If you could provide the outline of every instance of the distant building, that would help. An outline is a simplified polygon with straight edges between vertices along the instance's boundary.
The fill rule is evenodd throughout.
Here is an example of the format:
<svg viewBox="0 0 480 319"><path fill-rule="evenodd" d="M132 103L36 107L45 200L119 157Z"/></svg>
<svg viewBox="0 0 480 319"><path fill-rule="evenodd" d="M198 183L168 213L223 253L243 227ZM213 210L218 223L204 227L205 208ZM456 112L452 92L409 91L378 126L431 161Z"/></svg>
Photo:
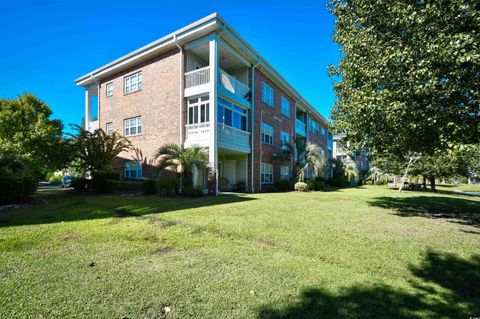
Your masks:
<svg viewBox="0 0 480 319"><path fill-rule="evenodd" d="M350 150L350 142L346 141L345 150L342 146L341 140L346 138L346 134L342 133L333 137L333 158L343 161L347 158L349 158L355 162L356 166L359 171L360 179L367 179L367 174L370 168L370 162L368 156L368 152L363 149Z"/></svg>

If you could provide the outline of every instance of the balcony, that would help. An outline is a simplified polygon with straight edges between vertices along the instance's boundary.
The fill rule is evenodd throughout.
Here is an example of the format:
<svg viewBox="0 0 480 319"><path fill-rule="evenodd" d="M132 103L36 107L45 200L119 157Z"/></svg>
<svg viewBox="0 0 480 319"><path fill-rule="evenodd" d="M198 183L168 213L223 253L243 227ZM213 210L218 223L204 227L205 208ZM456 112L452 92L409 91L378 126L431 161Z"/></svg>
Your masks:
<svg viewBox="0 0 480 319"><path fill-rule="evenodd" d="M295 122L295 130L296 134L300 135L304 137L306 137L306 124L300 120L298 119L296 119Z"/></svg>
<svg viewBox="0 0 480 319"><path fill-rule="evenodd" d="M250 152L250 142L249 144L250 137L250 133L242 130L238 129L222 124L218 124L217 135L218 133L218 146L222 148L230 149L248 153Z"/></svg>
<svg viewBox="0 0 480 319"><path fill-rule="evenodd" d="M205 67L188 72L185 73L185 95L190 96L206 92L209 90L210 76L210 66Z"/></svg>
<svg viewBox="0 0 480 319"><path fill-rule="evenodd" d="M247 100L247 96L251 89L245 84L234 77L225 71L219 68L218 81L220 93L228 95L239 103L246 104L249 106L250 102ZM208 66L185 73L185 96L187 97L207 92L209 91L210 77L210 67Z"/></svg>
<svg viewBox="0 0 480 319"><path fill-rule="evenodd" d="M228 92L232 94L236 97L246 100L247 96L250 91L250 89L248 86L229 74L225 71L221 69L219 69L219 83L221 86L223 88Z"/></svg>
<svg viewBox="0 0 480 319"><path fill-rule="evenodd" d="M88 123L88 131L92 132L92 133L99 128L99 124L98 119L97 121L93 121Z"/></svg>
<svg viewBox="0 0 480 319"><path fill-rule="evenodd" d="M218 146L219 148L228 149L245 153L250 153L250 133L222 124L218 124L217 136ZM210 144L210 130L211 128L210 123L203 123L199 124L185 125L185 147L190 147L194 145L202 147L208 147Z"/></svg>
<svg viewBox="0 0 480 319"><path fill-rule="evenodd" d="M191 124L185 126L185 147L189 147L194 145L204 147L209 147L210 129L210 123L200 123L198 124Z"/></svg>

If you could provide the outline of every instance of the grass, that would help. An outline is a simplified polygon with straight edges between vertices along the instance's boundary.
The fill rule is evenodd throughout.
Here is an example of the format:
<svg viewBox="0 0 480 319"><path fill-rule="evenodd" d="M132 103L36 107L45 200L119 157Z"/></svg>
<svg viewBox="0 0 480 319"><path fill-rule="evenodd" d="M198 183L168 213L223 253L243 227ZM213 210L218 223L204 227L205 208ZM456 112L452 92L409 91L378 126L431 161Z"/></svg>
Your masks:
<svg viewBox="0 0 480 319"><path fill-rule="evenodd" d="M321 193L294 193L231 195L216 198L174 199L151 196L100 196L47 192L37 195L50 203L46 205L0 212L0 318L349 318L466 318L480 315L480 197L444 194L397 192L383 188L360 187Z"/></svg>

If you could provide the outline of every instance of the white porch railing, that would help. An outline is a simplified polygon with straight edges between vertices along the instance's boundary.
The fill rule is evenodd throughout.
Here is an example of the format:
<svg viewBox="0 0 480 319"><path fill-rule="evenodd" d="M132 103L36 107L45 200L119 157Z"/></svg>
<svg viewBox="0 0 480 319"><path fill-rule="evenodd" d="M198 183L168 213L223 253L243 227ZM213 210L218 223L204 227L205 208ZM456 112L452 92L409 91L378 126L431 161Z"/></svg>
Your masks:
<svg viewBox="0 0 480 319"><path fill-rule="evenodd" d="M221 141L228 143L236 144L236 145L249 147L249 145L250 133L242 130L238 129L222 124L218 124L218 130L217 132L218 136L218 140Z"/></svg>
<svg viewBox="0 0 480 319"><path fill-rule="evenodd" d="M185 137L188 142L192 144L192 143L204 141L208 141L210 132L210 123L201 123L197 124L190 124L185 126L186 135Z"/></svg>
<svg viewBox="0 0 480 319"><path fill-rule="evenodd" d="M300 120L298 119L296 119L295 122L295 129L297 133L302 135L305 136L306 136L306 124Z"/></svg>
<svg viewBox="0 0 480 319"><path fill-rule="evenodd" d="M249 93L250 89L247 85L238 80L229 74L225 71L221 69L219 69L219 82L224 88L232 93L237 95L243 98Z"/></svg>
<svg viewBox="0 0 480 319"><path fill-rule="evenodd" d="M98 120L96 121L89 122L88 126L88 130L93 133L93 132L99 128L99 124Z"/></svg>
<svg viewBox="0 0 480 319"><path fill-rule="evenodd" d="M210 67L208 66L203 68L198 69L188 72L185 73L185 77L186 83L184 87L189 88L206 84L210 82Z"/></svg>

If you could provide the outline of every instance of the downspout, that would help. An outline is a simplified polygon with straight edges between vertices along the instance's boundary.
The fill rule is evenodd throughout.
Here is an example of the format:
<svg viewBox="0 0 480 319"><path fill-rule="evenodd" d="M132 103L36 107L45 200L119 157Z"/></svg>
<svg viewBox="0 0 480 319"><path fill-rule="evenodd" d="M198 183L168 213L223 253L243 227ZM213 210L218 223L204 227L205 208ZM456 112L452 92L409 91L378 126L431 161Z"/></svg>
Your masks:
<svg viewBox="0 0 480 319"><path fill-rule="evenodd" d="M251 113L252 113L251 138L252 149L251 150L251 190L253 194L255 192L254 187L254 136L255 121L254 121L255 99L255 71L256 67L261 63L259 62L252 67L252 78L251 82L252 88L252 92L251 96L252 102Z"/></svg>
<svg viewBox="0 0 480 319"><path fill-rule="evenodd" d="M183 146L183 85L184 75L183 68L184 64L183 53L183 49L177 42L177 36L178 35L174 34L174 44L179 48L180 52L180 62L179 71L180 75L179 88L179 113L180 137L180 141L179 145Z"/></svg>

